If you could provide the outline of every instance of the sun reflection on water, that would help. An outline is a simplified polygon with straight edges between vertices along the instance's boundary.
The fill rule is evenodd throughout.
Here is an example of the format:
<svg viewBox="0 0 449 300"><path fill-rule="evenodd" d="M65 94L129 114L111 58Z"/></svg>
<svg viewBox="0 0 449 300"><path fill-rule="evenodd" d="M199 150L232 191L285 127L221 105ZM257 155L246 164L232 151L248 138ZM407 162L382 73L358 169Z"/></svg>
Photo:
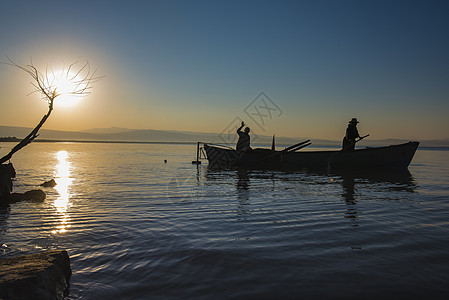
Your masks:
<svg viewBox="0 0 449 300"><path fill-rule="evenodd" d="M58 197L53 204L57 211L61 216L60 223L52 233L65 233L70 226L70 218L67 212L71 205L70 200L71 195L70 192L70 187L74 179L70 177L71 169L70 161L68 160L69 156L68 151L60 151L55 154L59 164L56 165L56 171L55 178L56 184L55 188L58 193Z"/></svg>

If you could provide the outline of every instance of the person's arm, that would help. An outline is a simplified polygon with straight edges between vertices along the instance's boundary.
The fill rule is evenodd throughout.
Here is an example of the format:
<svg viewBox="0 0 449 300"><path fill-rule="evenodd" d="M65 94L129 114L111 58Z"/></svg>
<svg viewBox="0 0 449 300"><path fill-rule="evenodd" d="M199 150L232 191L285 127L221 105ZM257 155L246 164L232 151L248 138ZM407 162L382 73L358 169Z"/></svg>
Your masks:
<svg viewBox="0 0 449 300"><path fill-rule="evenodd" d="M237 133L240 133L242 128L246 125L244 123L242 120L241 126L237 129Z"/></svg>

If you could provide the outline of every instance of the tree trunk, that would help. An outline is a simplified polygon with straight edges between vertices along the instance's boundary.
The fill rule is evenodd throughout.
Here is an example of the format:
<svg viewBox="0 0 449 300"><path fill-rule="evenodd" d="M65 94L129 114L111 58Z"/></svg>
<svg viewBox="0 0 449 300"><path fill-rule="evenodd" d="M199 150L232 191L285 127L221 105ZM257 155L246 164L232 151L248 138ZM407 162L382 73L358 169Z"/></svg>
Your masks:
<svg viewBox="0 0 449 300"><path fill-rule="evenodd" d="M0 164L2 164L8 161L12 158L12 155L24 147L29 144L38 136L38 132L50 115L53 109L53 100L49 105L49 109L48 113L44 116L36 127L20 142L6 155L0 159Z"/></svg>

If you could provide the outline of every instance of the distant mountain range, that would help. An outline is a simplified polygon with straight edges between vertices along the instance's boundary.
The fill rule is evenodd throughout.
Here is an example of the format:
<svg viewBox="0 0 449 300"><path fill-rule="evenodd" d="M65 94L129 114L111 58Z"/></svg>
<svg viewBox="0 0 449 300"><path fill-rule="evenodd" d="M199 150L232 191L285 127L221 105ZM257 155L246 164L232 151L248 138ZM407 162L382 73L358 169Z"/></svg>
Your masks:
<svg viewBox="0 0 449 300"><path fill-rule="evenodd" d="M203 142L225 144L235 144L237 135L226 135L222 133L209 133L182 131L156 130L138 130L123 128L111 127L113 128L98 128L82 131L63 131L43 129L40 130L38 140L71 141L88 141L111 142L153 142L176 143L190 143ZM311 139L313 146L340 146L342 141L332 140L325 140L302 137L295 138L283 137L276 137L276 145L291 145L303 140ZM4 126L0 126L0 137L16 137L20 139L24 137L30 133L33 128ZM372 140L368 138L362 142L364 146L377 146L397 144L409 141L407 140L394 139ZM449 137L448 139L420 141L422 147L449 147ZM271 144L272 136L252 135L252 144Z"/></svg>

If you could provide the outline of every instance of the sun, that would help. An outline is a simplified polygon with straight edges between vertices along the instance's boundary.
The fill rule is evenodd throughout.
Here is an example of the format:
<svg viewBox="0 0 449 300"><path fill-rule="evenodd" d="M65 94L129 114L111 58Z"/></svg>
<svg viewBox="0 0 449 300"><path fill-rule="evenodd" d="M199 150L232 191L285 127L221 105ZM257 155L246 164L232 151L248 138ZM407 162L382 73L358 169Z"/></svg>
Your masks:
<svg viewBox="0 0 449 300"><path fill-rule="evenodd" d="M53 104L57 107L73 107L81 103L84 97L81 95L77 94L77 92L80 88L80 80L79 75L69 70L59 69L61 70L55 70L48 74L48 82L52 89L56 89L57 96Z"/></svg>

